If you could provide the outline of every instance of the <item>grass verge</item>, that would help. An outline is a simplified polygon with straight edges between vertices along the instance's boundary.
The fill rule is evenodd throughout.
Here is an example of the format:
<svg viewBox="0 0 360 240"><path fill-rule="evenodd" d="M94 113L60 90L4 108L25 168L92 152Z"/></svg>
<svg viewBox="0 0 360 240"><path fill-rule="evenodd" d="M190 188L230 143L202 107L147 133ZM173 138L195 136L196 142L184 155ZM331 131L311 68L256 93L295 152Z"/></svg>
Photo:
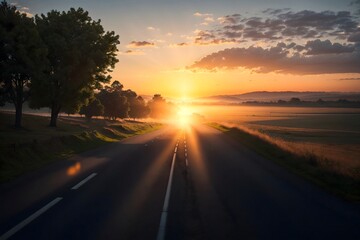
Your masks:
<svg viewBox="0 0 360 240"><path fill-rule="evenodd" d="M265 158L269 159L291 171L305 178L334 194L351 201L360 202L360 180L356 178L347 175L343 175L322 167L317 160L315 156L311 155L307 156L299 156L284 150L277 146L259 137L237 128L233 127L229 127L216 123L209 123L208 125L223 132L224 134L228 135Z"/></svg>
<svg viewBox="0 0 360 240"><path fill-rule="evenodd" d="M159 129L162 125L158 123L137 122L133 121L124 122L110 121L99 119L95 119L88 121L82 118L74 117L64 117L59 119L58 128L52 128L47 126L49 121L48 117L39 116L25 115L23 119L24 125L23 129L14 129L12 126L13 114L0 113L0 184L15 178L20 175L32 171L52 162L61 159L65 159L75 154L98 147L110 142L115 142L128 137L145 133Z"/></svg>

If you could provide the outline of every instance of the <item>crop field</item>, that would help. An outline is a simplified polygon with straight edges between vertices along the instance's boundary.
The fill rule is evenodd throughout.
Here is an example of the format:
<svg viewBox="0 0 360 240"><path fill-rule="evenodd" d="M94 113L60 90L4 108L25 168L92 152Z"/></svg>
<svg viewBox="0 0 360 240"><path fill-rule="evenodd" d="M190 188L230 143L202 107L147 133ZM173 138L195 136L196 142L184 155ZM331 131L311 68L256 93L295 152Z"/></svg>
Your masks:
<svg viewBox="0 0 360 240"><path fill-rule="evenodd" d="M205 106L194 110L201 114L209 121L217 122L229 126L234 126L258 136L286 150L299 155L310 156L314 157L316 164L335 172L353 177L360 180L360 109L324 108L267 107L218 106Z"/></svg>

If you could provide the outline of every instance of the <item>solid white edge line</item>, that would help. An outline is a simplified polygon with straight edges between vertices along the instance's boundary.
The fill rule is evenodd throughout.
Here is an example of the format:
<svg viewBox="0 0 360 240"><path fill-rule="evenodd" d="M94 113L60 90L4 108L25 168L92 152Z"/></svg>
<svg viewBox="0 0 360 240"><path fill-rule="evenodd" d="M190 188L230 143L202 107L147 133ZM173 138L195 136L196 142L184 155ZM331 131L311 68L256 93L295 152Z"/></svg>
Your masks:
<svg viewBox="0 0 360 240"><path fill-rule="evenodd" d="M157 238L157 240L161 240L165 239L166 226L167 216L167 212L162 212L161 217L158 233Z"/></svg>
<svg viewBox="0 0 360 240"><path fill-rule="evenodd" d="M63 199L62 197L58 197L53 200L37 211L24 220L14 227L8 231L0 237L0 240L5 240L9 238L15 234L17 232L30 223L42 214L48 210L53 206Z"/></svg>
<svg viewBox="0 0 360 240"><path fill-rule="evenodd" d="M177 151L177 148L176 146L174 153L178 152Z"/></svg>
<svg viewBox="0 0 360 240"><path fill-rule="evenodd" d="M87 177L71 188L72 190L76 190L86 183L88 181L97 175L97 173L93 173L91 174Z"/></svg>
<svg viewBox="0 0 360 240"><path fill-rule="evenodd" d="M176 157L176 153L174 153L171 166L170 173L166 190L166 192L163 207L161 216L160 223L156 240L162 240L165 238L166 224L167 218L167 214L169 203L171 190L172 184L173 175L175 162Z"/></svg>

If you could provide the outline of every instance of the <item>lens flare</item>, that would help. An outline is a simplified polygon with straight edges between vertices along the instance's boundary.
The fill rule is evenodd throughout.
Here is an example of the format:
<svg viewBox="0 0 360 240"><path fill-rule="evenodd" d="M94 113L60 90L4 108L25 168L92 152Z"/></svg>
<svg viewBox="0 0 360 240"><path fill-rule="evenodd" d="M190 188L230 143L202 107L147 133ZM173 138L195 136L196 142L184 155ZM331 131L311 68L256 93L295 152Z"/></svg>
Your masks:
<svg viewBox="0 0 360 240"><path fill-rule="evenodd" d="M192 111L191 109L185 106L181 106L177 114L177 118L176 120L177 124L181 127L185 127L190 124L191 121Z"/></svg>
<svg viewBox="0 0 360 240"><path fill-rule="evenodd" d="M71 176L75 175L80 171L81 167L81 163L77 162L74 165L70 166L67 170L67 175Z"/></svg>

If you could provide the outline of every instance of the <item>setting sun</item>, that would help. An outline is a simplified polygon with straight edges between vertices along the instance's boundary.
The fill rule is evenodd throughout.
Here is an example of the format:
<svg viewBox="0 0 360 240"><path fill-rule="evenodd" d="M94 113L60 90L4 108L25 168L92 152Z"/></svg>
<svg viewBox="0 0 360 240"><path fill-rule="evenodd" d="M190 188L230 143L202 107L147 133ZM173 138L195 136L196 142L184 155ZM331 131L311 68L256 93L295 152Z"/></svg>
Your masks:
<svg viewBox="0 0 360 240"><path fill-rule="evenodd" d="M190 108L186 106L180 106L178 111L177 114L177 118L176 120L177 124L183 127L187 125L191 122L191 117L193 112L192 112L191 108Z"/></svg>
<svg viewBox="0 0 360 240"><path fill-rule="evenodd" d="M155 239L159 240L176 239L264 239L268 240L309 239L360 239L360 0L302 0L296 1L274 0L74 0L0 0L0 239Z"/></svg>

